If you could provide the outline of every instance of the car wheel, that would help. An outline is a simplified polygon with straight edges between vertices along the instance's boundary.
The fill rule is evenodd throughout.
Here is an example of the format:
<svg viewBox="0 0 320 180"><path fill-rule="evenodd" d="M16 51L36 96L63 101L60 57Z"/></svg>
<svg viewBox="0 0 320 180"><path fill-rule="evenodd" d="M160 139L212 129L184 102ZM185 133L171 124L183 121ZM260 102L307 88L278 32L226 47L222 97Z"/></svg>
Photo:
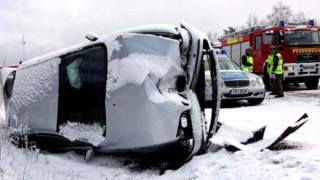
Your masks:
<svg viewBox="0 0 320 180"><path fill-rule="evenodd" d="M191 99L192 109L189 110L185 117L187 117L188 121L188 126L183 129L181 138L174 147L171 151L170 163L168 163L166 169L177 169L187 162L191 160L193 156L202 154L206 152L211 145L210 141L206 142L207 134L206 129L208 129L207 124L205 121L203 112L202 111L196 94L190 91L190 94L187 96ZM179 133L181 129L180 128Z"/></svg>
<svg viewBox="0 0 320 180"><path fill-rule="evenodd" d="M319 78L312 78L308 79L305 83L305 87L306 85L307 89L317 89L318 87L319 82Z"/></svg>

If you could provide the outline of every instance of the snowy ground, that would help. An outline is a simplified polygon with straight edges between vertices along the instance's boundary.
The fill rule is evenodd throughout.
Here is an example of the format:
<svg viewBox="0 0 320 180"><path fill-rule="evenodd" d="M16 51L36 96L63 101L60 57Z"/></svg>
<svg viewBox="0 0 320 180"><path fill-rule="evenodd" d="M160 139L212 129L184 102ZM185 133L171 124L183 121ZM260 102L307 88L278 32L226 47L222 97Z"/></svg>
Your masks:
<svg viewBox="0 0 320 180"><path fill-rule="evenodd" d="M267 125L267 129L265 135L265 139L278 135L286 126L299 118L303 113L308 113L310 120L302 127L298 131L287 138L274 150L229 152L224 149L213 146L207 154L195 157L188 163L176 171L166 170L163 175L159 176L159 169L152 167L144 166L134 161L136 158L131 155L100 155L96 157L90 162L85 162L82 155L77 154L73 152L58 154L43 152L36 150L19 149L8 142L8 136L2 123L0 129L0 141L1 145L0 162L0 179L96 179L238 179L319 179L320 175L320 130L320 90L304 90L305 88L301 83L301 87L293 88L296 91L287 91L284 98L276 99L271 96L267 96L264 102L258 106L248 106L244 100L234 104L227 103L223 104L220 114L220 121L228 125L251 130L255 129L263 125ZM218 134L219 136L212 138L221 138L223 134Z"/></svg>

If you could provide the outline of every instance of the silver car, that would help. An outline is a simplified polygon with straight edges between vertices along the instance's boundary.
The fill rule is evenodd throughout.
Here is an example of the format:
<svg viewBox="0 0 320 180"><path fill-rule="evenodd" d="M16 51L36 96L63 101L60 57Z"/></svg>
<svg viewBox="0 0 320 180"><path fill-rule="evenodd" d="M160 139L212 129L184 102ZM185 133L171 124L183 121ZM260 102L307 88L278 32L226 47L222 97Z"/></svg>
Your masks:
<svg viewBox="0 0 320 180"><path fill-rule="evenodd" d="M235 62L230 59L224 54L223 50L216 50L220 68L221 88L221 98L223 101L232 100L247 100L250 105L256 105L262 103L264 99L265 95L265 86L261 77L240 68ZM206 92L210 92L211 92L210 85L210 74L209 69L210 68L206 67L206 82L207 80ZM209 100L211 99L211 93L206 93L206 99Z"/></svg>
<svg viewBox="0 0 320 180"><path fill-rule="evenodd" d="M190 160L192 156L205 152L209 146L209 139L215 133L220 105L220 97L217 78L219 76L217 59L206 35L188 24L181 24L180 28L170 25L156 25L139 27L114 33L99 37L92 34L86 36L90 41L26 61L17 68L2 68L1 73L4 90L4 97L6 108L6 119L14 140L19 145L25 145L25 137L30 141L35 142L39 148L60 151L79 150L87 152L86 157L91 157L94 152L106 153L113 152L152 152L174 147L185 147L180 149L189 152L183 154L183 162ZM204 66L202 62L204 51L208 57L207 66L212 67L208 74L212 77L211 87L213 100L208 106L204 95L205 83ZM209 109L212 113L203 113Z"/></svg>

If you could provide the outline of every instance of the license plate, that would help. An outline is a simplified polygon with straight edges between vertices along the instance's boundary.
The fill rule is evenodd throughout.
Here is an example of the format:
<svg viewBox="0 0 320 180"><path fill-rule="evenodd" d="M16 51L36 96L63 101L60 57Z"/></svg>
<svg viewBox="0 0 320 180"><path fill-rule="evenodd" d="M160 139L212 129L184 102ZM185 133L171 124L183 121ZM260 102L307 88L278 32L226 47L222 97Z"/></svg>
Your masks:
<svg viewBox="0 0 320 180"><path fill-rule="evenodd" d="M231 89L229 93L231 94L229 95L235 95L244 94L248 94L249 92L249 90L247 89Z"/></svg>
<svg viewBox="0 0 320 180"><path fill-rule="evenodd" d="M305 66L302 68L307 69L314 69L316 67L314 66Z"/></svg>

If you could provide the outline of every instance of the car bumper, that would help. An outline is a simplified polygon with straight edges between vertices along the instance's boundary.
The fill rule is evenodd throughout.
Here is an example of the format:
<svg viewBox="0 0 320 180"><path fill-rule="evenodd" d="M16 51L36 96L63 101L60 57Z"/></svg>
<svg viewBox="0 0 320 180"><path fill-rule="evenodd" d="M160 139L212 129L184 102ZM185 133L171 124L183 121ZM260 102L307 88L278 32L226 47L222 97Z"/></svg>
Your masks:
<svg viewBox="0 0 320 180"><path fill-rule="evenodd" d="M259 87L255 87L255 88L250 87L232 88L225 87L221 88L221 100L238 100L255 99L260 99L264 98L265 94L265 90L263 86ZM248 93L244 94L239 94L233 95L229 92L233 89L248 89ZM212 99L212 97L210 93L207 92L213 92L209 90L211 89L206 89L206 95L205 97L207 101L213 100Z"/></svg>
<svg viewBox="0 0 320 180"><path fill-rule="evenodd" d="M284 75L283 73L284 79L300 78L315 77L319 77L320 75L320 63L318 62L314 62L316 63L288 63L284 64Z"/></svg>

